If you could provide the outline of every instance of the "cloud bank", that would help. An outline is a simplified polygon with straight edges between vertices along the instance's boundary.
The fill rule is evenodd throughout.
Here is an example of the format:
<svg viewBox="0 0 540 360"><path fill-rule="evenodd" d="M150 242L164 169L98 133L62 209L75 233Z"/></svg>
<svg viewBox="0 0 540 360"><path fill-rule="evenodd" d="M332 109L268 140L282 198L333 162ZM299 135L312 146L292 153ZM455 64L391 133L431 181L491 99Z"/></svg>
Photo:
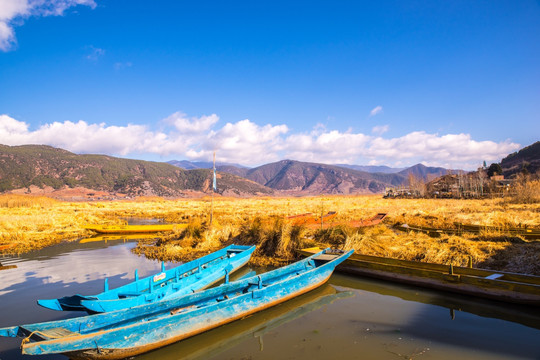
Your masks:
<svg viewBox="0 0 540 360"><path fill-rule="evenodd" d="M14 25L21 25L24 20L32 16L38 17L53 16L62 16L66 10L77 5L85 5L95 9L96 5L95 0L0 0L0 51L9 51L16 43Z"/></svg>
<svg viewBox="0 0 540 360"><path fill-rule="evenodd" d="M284 159L326 163L333 164L337 163L406 166L418 163L449 168L474 169L484 162L497 162L508 154L519 149L520 145L507 140L502 142L473 140L469 134L433 134L417 131L398 137L384 138L381 132L377 135L337 131L318 126L308 133L291 133L287 125L259 125L247 119L219 126L219 117L215 114L198 117L189 117L179 111L158 122L161 130L153 130L149 126L130 124L123 126L114 126L103 123L91 124L81 120L77 122L68 121L45 124L33 130L25 122L19 121L7 115L0 115L0 143L7 145L44 144L65 149L77 153L93 153L144 158L150 155L168 159L211 160L213 151L217 151L219 161L230 162L254 166Z"/></svg>

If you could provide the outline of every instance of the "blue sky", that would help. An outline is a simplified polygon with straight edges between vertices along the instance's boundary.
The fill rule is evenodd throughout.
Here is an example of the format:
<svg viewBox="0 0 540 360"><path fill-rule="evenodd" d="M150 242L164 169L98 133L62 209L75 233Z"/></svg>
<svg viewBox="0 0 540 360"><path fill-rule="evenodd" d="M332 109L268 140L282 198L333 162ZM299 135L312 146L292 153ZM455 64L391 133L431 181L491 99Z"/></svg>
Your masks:
<svg viewBox="0 0 540 360"><path fill-rule="evenodd" d="M493 162L540 139L540 1L308 1L191 1L55 0L40 2L21 0L0 0L0 143L10 145L37 143L61 147L77 153L95 153L160 161L175 159L208 160L215 149L219 160L254 166L286 158L316 162L407 166L421 162L427 165L474 169L484 161Z"/></svg>

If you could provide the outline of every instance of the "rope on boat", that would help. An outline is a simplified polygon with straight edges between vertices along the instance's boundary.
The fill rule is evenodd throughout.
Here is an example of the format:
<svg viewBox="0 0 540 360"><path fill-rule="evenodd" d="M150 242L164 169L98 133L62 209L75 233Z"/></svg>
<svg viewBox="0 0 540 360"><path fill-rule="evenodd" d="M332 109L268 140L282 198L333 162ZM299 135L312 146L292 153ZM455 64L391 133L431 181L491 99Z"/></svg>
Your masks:
<svg viewBox="0 0 540 360"><path fill-rule="evenodd" d="M21 348L28 342L29 342L31 337L35 334L50 338L55 339L62 337L61 335L59 336L49 335L44 333L44 332L37 330L36 330L32 332L27 337L22 340L21 344Z"/></svg>

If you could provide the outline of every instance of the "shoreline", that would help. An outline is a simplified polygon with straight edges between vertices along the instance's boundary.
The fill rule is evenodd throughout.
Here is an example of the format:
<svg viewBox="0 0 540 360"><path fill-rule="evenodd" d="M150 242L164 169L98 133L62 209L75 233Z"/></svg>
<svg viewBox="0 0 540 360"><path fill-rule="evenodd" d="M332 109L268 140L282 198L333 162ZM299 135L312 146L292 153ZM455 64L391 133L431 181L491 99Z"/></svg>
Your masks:
<svg viewBox="0 0 540 360"><path fill-rule="evenodd" d="M472 258L473 266L540 275L540 269L534 257L540 250L540 242L524 242L521 238L499 233L464 234L460 236L444 234L435 239L425 234L396 232L390 226L398 222L426 226L449 228L456 222L481 225L495 225L502 228L525 226L533 227L540 225L540 204L512 204L496 199L472 200L438 199L384 199L376 195L299 197L214 198L214 223L209 227L210 198L165 200L159 198L113 201L65 202L44 197L3 195L0 199L10 197L11 205L0 207L0 254L17 254L39 249L65 241L74 241L92 235L82 227L87 224L118 224L125 218L155 219L168 223L188 223L187 228L170 233L156 234L159 241L151 243L140 241L135 251L139 254L163 260L185 260L208 251L212 251L233 242L259 245L254 258L257 265L281 265L295 259L295 250L302 247L319 246L352 249L364 254L463 266ZM336 211L335 224L345 224L369 218L381 211L388 214L384 224L362 228L340 225L322 230L293 224L285 217L308 213L324 214ZM9 248L2 249L2 245L9 245Z"/></svg>

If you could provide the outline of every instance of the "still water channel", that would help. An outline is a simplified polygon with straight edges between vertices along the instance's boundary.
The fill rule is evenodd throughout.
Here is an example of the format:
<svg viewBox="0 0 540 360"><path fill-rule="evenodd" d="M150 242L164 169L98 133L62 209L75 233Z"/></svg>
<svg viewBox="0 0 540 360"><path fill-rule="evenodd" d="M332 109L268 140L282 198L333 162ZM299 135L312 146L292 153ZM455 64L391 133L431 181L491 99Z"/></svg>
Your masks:
<svg viewBox="0 0 540 360"><path fill-rule="evenodd" d="M141 356L135 359L397 359L540 359L540 310L528 307L514 306L349 276L335 273L327 284L307 294L247 318ZM108 277L111 288L132 281L135 268L142 277L159 272L160 263L130 253L136 240L116 240L62 244L18 257L0 257L1 265L16 265L16 268L0 271L0 327L59 319L82 315L78 313L57 312L39 307L35 299L54 298L77 293L92 294L102 291L104 278ZM0 338L0 360L31 358L20 354L20 339ZM37 359L66 359L63 355L35 357ZM167 268L176 264L166 263Z"/></svg>

